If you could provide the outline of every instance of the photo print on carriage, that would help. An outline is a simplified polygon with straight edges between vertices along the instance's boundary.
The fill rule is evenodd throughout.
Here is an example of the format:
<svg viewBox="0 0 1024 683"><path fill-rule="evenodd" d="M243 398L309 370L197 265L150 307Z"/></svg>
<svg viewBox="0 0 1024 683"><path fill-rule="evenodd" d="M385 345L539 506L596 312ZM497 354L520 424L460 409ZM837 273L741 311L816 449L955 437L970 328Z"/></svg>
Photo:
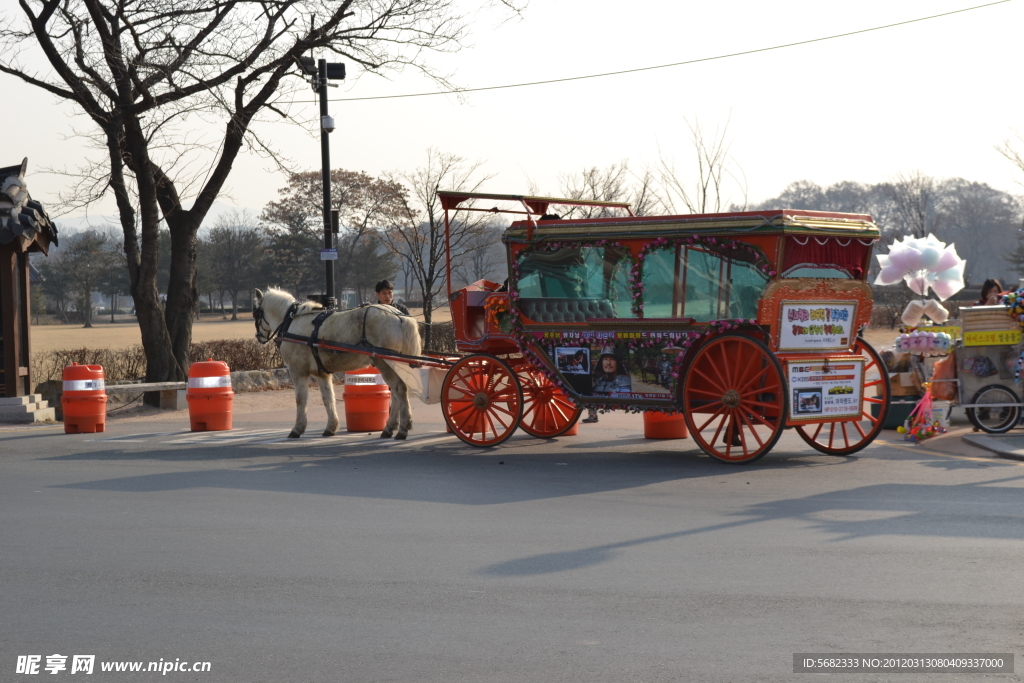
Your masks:
<svg viewBox="0 0 1024 683"><path fill-rule="evenodd" d="M862 411L861 398L863 383L864 357L850 357L826 361L822 360L791 362L787 367L788 381L791 391L790 415L793 420L845 417L859 417Z"/></svg>
<svg viewBox="0 0 1024 683"><path fill-rule="evenodd" d="M644 399L665 400L672 397L677 379L673 375L677 355L682 351L673 336L666 333L573 331L575 332L547 332L537 336L553 346L541 344L552 357L554 364L565 383L581 396L626 399ZM654 339L656 343L630 349L643 339Z"/></svg>
<svg viewBox="0 0 1024 683"><path fill-rule="evenodd" d="M590 373L590 349L587 347L556 347L555 351L556 367L562 374L569 375L586 375Z"/></svg>

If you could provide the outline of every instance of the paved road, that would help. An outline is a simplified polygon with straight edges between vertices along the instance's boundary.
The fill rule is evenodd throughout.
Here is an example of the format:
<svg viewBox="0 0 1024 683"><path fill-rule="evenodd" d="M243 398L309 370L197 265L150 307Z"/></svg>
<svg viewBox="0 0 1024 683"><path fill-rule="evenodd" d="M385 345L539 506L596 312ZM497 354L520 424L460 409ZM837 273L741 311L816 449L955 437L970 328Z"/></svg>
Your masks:
<svg viewBox="0 0 1024 683"><path fill-rule="evenodd" d="M701 456L690 442L650 442L638 437L636 416L607 416L577 436L545 443L520 434L496 450L471 450L444 434L435 408L420 407L415 439L403 444L364 435L284 440L291 420L280 410L238 418L233 432L192 435L183 419L113 421L104 434L67 436L52 428L0 432L0 681L34 680L15 674L17 655L95 654L95 680L156 680L158 674L101 673L100 661L210 661L209 673L168 672L166 681L787 681L807 678L792 673L793 652L1014 652L1024 637L1021 544L1024 530L1024 465L977 451L878 444L852 459L817 455L787 434L771 455L751 467L724 466ZM977 675L943 675L942 681L979 680ZM892 680L859 673L838 680Z"/></svg>

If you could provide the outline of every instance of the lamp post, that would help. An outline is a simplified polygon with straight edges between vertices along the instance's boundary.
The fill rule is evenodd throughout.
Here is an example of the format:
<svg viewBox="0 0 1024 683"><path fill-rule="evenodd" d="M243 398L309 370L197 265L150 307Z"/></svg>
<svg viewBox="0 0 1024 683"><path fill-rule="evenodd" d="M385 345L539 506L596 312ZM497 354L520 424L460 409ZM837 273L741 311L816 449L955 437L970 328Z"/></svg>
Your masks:
<svg viewBox="0 0 1024 683"><path fill-rule="evenodd" d="M338 255L334 240L334 235L337 216L332 220L329 134L335 130L335 121L328 113L327 87L338 87L328 80L344 80L346 75L345 63L330 63L323 59L317 60L316 65L311 57L299 57L298 62L299 68L310 77L312 88L318 92L321 118L321 146L323 195L324 247L321 251L321 258L325 263L325 294L321 303L328 308L336 308L334 263Z"/></svg>

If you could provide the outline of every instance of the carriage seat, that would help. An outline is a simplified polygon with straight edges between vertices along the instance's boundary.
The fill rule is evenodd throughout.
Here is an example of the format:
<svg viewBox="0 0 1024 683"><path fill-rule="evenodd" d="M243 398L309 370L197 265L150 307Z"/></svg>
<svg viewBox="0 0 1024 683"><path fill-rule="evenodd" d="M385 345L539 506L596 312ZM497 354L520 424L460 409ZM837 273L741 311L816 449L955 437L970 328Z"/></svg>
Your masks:
<svg viewBox="0 0 1024 683"><path fill-rule="evenodd" d="M523 298L518 300L522 313L530 320L541 323L583 323L589 318L609 318L614 317L614 312L611 302L605 299L545 298Z"/></svg>

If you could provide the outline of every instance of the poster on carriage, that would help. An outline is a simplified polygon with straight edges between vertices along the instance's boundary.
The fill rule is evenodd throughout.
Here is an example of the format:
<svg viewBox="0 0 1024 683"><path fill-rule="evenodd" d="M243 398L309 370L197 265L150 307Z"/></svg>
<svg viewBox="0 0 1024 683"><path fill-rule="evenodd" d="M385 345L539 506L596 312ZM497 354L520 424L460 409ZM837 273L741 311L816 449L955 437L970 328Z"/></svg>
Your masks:
<svg viewBox="0 0 1024 683"><path fill-rule="evenodd" d="M622 399L671 400L677 381L675 360L682 349L677 346L679 334L641 331L562 331L539 333L538 339L565 383L581 396Z"/></svg>
<svg viewBox="0 0 1024 683"><path fill-rule="evenodd" d="M792 361L787 364L787 374L790 393L790 420L814 420L859 417L862 411L862 396L864 360L863 356L825 360L815 360L810 362Z"/></svg>
<svg viewBox="0 0 1024 683"><path fill-rule="evenodd" d="M784 301L781 306L779 329L779 351L808 351L841 350L850 348L856 336L855 324L857 307L857 302Z"/></svg>

